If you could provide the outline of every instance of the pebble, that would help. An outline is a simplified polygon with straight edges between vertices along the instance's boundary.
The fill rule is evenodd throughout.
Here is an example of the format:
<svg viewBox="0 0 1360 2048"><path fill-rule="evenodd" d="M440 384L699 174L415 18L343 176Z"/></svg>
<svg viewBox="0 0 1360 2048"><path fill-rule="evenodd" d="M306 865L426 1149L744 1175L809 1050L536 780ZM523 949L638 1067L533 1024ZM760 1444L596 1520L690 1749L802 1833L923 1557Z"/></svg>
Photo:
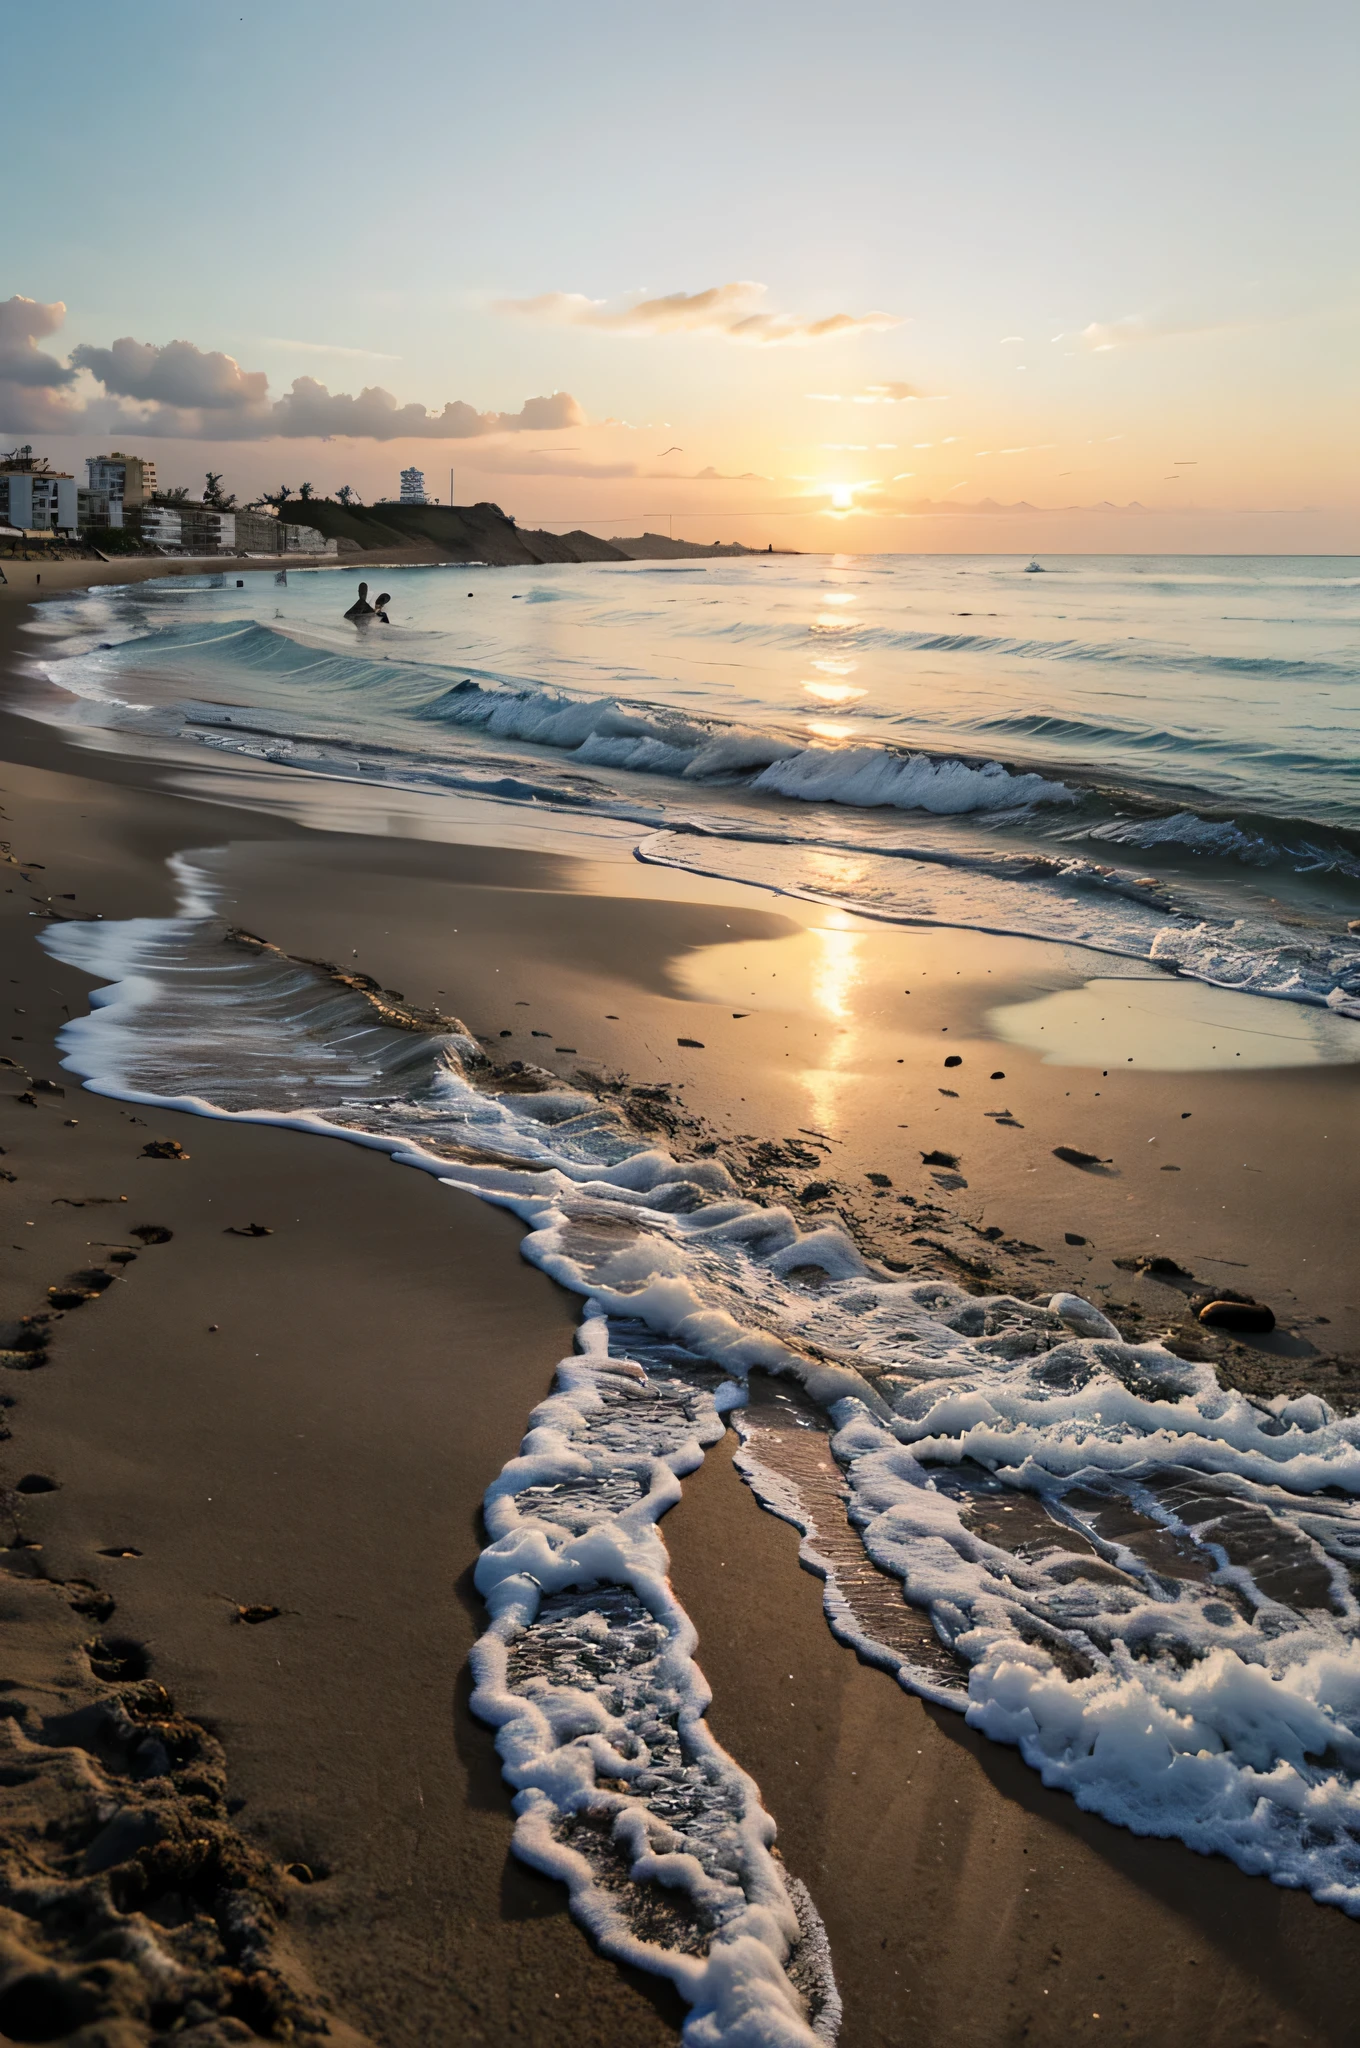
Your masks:
<svg viewBox="0 0 1360 2048"><path fill-rule="evenodd" d="M1053 1149L1053 1155L1066 1163L1080 1167L1104 1163L1099 1156L1068 1145L1061 1145Z"/></svg>
<svg viewBox="0 0 1360 2048"><path fill-rule="evenodd" d="M945 1058L944 1064L946 1068L958 1067L963 1063L962 1056L956 1055L951 1055Z"/></svg>
<svg viewBox="0 0 1360 2048"><path fill-rule="evenodd" d="M1215 1328L1252 1333L1268 1333L1277 1326L1273 1311L1265 1304L1238 1300L1214 1299L1199 1310L1198 1319L1204 1325Z"/></svg>

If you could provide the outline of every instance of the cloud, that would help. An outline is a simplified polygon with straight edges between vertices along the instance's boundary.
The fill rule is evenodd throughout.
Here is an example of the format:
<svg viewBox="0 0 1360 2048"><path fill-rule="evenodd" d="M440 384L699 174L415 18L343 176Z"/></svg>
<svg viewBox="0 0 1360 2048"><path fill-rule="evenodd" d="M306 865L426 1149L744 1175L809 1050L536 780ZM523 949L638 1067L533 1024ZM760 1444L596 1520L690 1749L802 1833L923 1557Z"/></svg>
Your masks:
<svg viewBox="0 0 1360 2048"><path fill-rule="evenodd" d="M124 336L107 347L79 343L65 365L35 345L61 328L66 308L16 297L0 304L0 430L86 431L214 441L318 438L462 440L522 432L555 432L588 424L576 399L564 391L527 399L518 412L481 412L463 400L449 401L436 413L415 402L400 406L392 393L375 384L354 395L334 391L310 376L299 377L281 397L271 398L266 372L243 370L232 356L179 339L160 346ZM83 374L104 393L82 398L72 391Z"/></svg>
<svg viewBox="0 0 1360 2048"><path fill-rule="evenodd" d="M62 302L45 304L16 295L0 303L0 431L15 432L35 431L62 432L79 411L68 395L77 373L37 347L37 343L59 329L66 313Z"/></svg>
<svg viewBox="0 0 1360 2048"><path fill-rule="evenodd" d="M297 353L315 354L348 358L396 362L404 359L399 355L357 347L335 344L321 343L276 337L266 337L264 345Z"/></svg>
<svg viewBox="0 0 1360 2048"><path fill-rule="evenodd" d="M989 497L974 501L955 499L951 493L968 486L961 483L950 487L950 492L940 499L920 498L877 497L871 503L853 508L859 513L880 517L910 518L942 515L1005 518L1018 516L1033 517L1051 517L1063 514L1147 514L1151 509L1136 501L1121 505L1108 501L1085 505L1042 506L1026 501L1003 503Z"/></svg>
<svg viewBox="0 0 1360 2048"><path fill-rule="evenodd" d="M0 381L31 388L60 388L73 383L75 373L36 347L37 342L58 330L64 320L66 308L63 302L44 304L15 295L0 304Z"/></svg>
<svg viewBox="0 0 1360 2048"><path fill-rule="evenodd" d="M468 439L499 433L560 430L585 426L587 417L573 396L564 392L528 399L518 413L478 412L465 401L450 401L435 415L416 402L399 407L393 394L378 386L366 387L356 396L330 392L326 386L307 376L294 380L289 392L272 405L261 436L274 434L289 438Z"/></svg>
<svg viewBox="0 0 1360 2048"><path fill-rule="evenodd" d="M555 449L550 447L521 448L501 443L470 451L460 459L463 466L478 473L611 480L630 478L642 480L663 480L669 483L694 481L713 482L769 482L768 478L755 472L725 473L709 466L695 472L647 469L635 460L593 461L584 451Z"/></svg>
<svg viewBox="0 0 1360 2048"><path fill-rule="evenodd" d="M922 396L917 388L906 382L868 383L857 392L847 393L810 392L803 394L808 401L835 403L853 403L865 405L917 402Z"/></svg>
<svg viewBox="0 0 1360 2048"><path fill-rule="evenodd" d="M494 311L511 316L559 325L581 326L632 337L693 333L719 336L737 342L762 345L801 345L889 330L903 324L899 318L879 310L860 315L837 313L817 318L768 311L763 304L768 287L752 281L735 281L691 294L677 293L652 299L636 299L613 304L577 293L550 292L526 299L506 299L495 302Z"/></svg>
<svg viewBox="0 0 1360 2048"><path fill-rule="evenodd" d="M1164 322L1141 316L1128 316L1112 322L1091 322L1072 338L1092 352L1105 352L1117 348L1238 331L1252 323L1244 321L1196 322ZM1066 338L1058 335L1055 340Z"/></svg>
<svg viewBox="0 0 1360 2048"><path fill-rule="evenodd" d="M258 412L267 402L268 379L264 372L243 372L233 358L217 351L204 352L188 341L175 340L161 347L123 336L106 349L81 343L70 352L73 367L87 369L108 392L119 397L185 409L202 408L230 413Z"/></svg>

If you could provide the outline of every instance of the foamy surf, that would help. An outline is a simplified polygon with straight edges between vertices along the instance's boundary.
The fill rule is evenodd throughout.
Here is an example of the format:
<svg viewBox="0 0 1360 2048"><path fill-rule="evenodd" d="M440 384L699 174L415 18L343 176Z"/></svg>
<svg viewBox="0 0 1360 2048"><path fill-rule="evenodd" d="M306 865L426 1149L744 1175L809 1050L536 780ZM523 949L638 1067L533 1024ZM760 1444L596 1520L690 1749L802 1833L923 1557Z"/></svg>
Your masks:
<svg viewBox="0 0 1360 2048"><path fill-rule="evenodd" d="M609 1363L594 1332L487 1501L491 1541L480 1576L494 1613L478 1676L525 1804L523 1847L565 1876L582 1916L606 1945L695 1989L695 2041L802 2038L754 2033L753 1982L782 2026L800 2026L796 1959L813 1923L767 1893L758 1794L741 1788L741 1828L725 1836L699 1786L730 1783L704 1732L689 1629L668 1590L656 1521L728 1403L758 1370L787 1386L795 1408L774 1424L762 1395L743 1422L747 1476L768 1505L800 1526L836 1632L916 1691L955 1708L1091 1811L1140 1833L1171 1836L1360 1916L1360 1423L1316 1398L1254 1400L1157 1343L1128 1343L1099 1309L1067 1293L1032 1301L899 1277L865 1260L844 1230L748 1200L719 1160L679 1157L633 1128L617 1102L550 1080L527 1094L484 1075L453 1019L414 1035L306 963L240 944L204 907L209 881L189 864L199 916L47 928L51 953L108 981L60 1037L64 1063L93 1089L136 1102L293 1127L364 1144L515 1213L526 1226L523 1254L624 1330L629 1363ZM630 1856L628 1884L685 1890L712 1917L694 1948L644 1956L645 1900L615 1923L599 1857ZM747 1979L723 1950L730 1928L764 1946Z"/></svg>
<svg viewBox="0 0 1360 2048"><path fill-rule="evenodd" d="M1360 999L1360 944L1346 926L1360 910L1354 677L1360 670L1352 581L1322 569L1285 578L1294 617L1273 613L1282 578L1257 565L1150 580L1125 564L1069 565L1058 586L1037 592L1003 564L825 563L709 564L691 573L578 569L481 579L476 607L467 605L461 572L396 572L398 627L360 640L328 608L334 579L301 575L286 589L181 583L64 601L40 620L45 716L123 736L339 781L637 825L643 857L846 904L874 915L1079 942L1235 989L1349 1011Z"/></svg>

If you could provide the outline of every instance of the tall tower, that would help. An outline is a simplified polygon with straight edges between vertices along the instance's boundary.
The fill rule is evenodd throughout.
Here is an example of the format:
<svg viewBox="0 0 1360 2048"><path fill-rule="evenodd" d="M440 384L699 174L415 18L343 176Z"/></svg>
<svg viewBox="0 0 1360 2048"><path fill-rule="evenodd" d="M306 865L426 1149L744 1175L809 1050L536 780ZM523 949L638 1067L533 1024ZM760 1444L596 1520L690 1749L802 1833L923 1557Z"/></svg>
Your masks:
<svg viewBox="0 0 1360 2048"><path fill-rule="evenodd" d="M400 503L405 504L423 504L427 502L424 471L414 467L409 467L400 471Z"/></svg>

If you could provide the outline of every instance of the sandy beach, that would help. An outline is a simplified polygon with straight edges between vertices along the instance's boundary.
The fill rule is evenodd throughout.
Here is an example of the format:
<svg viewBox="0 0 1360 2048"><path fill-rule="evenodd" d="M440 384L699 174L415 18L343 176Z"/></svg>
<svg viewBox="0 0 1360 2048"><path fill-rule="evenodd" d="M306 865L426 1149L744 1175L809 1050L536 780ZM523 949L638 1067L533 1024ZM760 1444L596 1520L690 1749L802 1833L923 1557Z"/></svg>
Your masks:
<svg viewBox="0 0 1360 2048"><path fill-rule="evenodd" d="M164 917L175 908L168 857L209 855L226 916L296 959L341 961L417 1006L450 1005L490 1049L602 1087L664 1089L654 1112L672 1144L727 1157L743 1186L843 1220L865 1252L899 1270L1096 1301L1132 1336L1171 1335L1245 1392L1360 1407L1360 1302L1354 1274L1354 1068L1338 1064L1176 1070L1142 1053L1198 1026L1171 979L1151 973L1118 982L1136 1051L1108 1070L1058 1063L998 1029L995 1012L1077 998L1093 971L1076 947L888 925L618 857L495 844L484 822L437 837L393 807L383 832L306 826L289 777L118 751L3 712L0 778L11 862L0 912L12 1015L0 1115L10 1227L0 1261L7 1340L5 1476L16 1536L1 1561L14 1650L3 1943L31 2005L0 2008L8 2038L205 2043L327 2030L338 2043L660 2043L678 2038L684 2007L662 1980L603 1961L568 1916L564 1890L511 1857L511 1808L490 1732L468 1712L468 1654L485 1621L471 1573L484 1538L479 1505L571 1346L580 1303L522 1261L513 1217L346 1143L140 1108L89 1093L59 1065L55 1033L88 1007L90 979L37 947L48 917ZM826 1926L845 2004L843 2048L934 2042L1331 2043L1349 2040L1360 1979L1360 1928L1342 1913L1169 1841L1135 1838L1049 1791L1015 1753L915 1697L833 1638L792 1528L763 1511L733 1467L730 1429L662 1524L677 1594L697 1627L714 1733L761 1788L788 1870L807 1884ZM120 1766L84 1730L119 1685L157 1685L221 1750L226 1787L214 1806L183 1776L158 1798L185 1840L200 1824L244 1845L237 1895L262 1901L247 1938L214 1893L217 1934L190 1991L155 1990L134 1944L38 1904L56 1816L61 1882L74 1887ZM1189 1304L1207 1285L1271 1302L1280 1327L1253 1341L1204 1333ZM172 1940L193 1920L173 1872L142 1910ZM106 1780L92 1791L78 1770L22 1803L48 1753L94 1761ZM10 580L0 602L0 664L12 663L29 595ZM1095 1172L1056 1157L1058 1145L1093 1155ZM956 1160L944 1187L924 1155ZM164 1138L188 1157L145 1157Z"/></svg>

